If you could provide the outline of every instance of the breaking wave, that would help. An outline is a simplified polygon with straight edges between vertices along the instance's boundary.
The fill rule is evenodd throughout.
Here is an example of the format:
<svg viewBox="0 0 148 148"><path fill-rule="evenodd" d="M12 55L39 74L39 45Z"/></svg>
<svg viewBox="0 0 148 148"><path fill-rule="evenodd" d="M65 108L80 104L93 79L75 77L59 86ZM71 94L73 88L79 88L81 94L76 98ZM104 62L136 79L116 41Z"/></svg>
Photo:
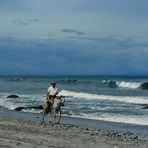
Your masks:
<svg viewBox="0 0 148 148"><path fill-rule="evenodd" d="M11 110L13 110L18 107L21 106L25 106L23 107L28 106L30 106L35 105L33 106L43 104L44 98L44 96L39 94L40 95L19 95L19 98L10 98L6 97L10 94L0 94L0 106L2 106Z"/></svg>
<svg viewBox="0 0 148 148"><path fill-rule="evenodd" d="M103 95L93 94L81 92L76 92L64 90L63 90L58 94L63 95L67 97L72 97L85 99L92 100L90 99L95 100L107 100L116 101L128 103L137 104L148 104L148 97L146 96L119 96Z"/></svg>
<svg viewBox="0 0 148 148"><path fill-rule="evenodd" d="M142 82L129 82L123 81L109 80L103 80L102 83L108 85L110 87L117 87L121 88L134 89L140 88L143 89L148 89L148 82L140 83Z"/></svg>
<svg viewBox="0 0 148 148"><path fill-rule="evenodd" d="M140 87L141 85L141 83L135 82L130 82L120 81L122 82L118 82L118 87L123 88L128 88L135 89Z"/></svg>

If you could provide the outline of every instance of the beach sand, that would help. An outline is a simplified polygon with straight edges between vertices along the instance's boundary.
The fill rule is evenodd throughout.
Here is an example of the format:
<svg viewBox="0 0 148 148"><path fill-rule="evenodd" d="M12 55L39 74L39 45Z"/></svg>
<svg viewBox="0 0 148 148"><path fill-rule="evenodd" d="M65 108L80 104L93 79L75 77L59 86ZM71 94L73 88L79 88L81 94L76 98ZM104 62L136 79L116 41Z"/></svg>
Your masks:
<svg viewBox="0 0 148 148"><path fill-rule="evenodd" d="M8 111L4 109L0 109L0 147L5 148L47 148L51 147L56 148L148 148L148 126L141 126L125 124L120 124L108 122L91 120L76 118L62 117L61 124L55 124L47 122L42 125L40 124L41 114L21 113L23 112Z"/></svg>

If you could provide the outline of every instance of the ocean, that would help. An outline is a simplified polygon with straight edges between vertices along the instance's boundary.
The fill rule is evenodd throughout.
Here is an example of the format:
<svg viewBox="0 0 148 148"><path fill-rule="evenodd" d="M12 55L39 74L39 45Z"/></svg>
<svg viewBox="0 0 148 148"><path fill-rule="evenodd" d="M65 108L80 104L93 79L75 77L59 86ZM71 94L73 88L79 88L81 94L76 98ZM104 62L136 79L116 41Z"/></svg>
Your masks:
<svg viewBox="0 0 148 148"><path fill-rule="evenodd" d="M91 119L109 121L125 123L130 123L142 125L148 125L148 77L134 77L104 76L0 76L0 106L8 109L13 110L18 107L24 107L37 106L44 105L44 102L48 87L50 86L50 80L56 80L58 89L60 94L65 96L65 105L62 109L62 115L67 116L84 118ZM22 112L27 112L40 113L42 110L32 109L23 109ZM10 95L18 95L20 98L6 98Z"/></svg>

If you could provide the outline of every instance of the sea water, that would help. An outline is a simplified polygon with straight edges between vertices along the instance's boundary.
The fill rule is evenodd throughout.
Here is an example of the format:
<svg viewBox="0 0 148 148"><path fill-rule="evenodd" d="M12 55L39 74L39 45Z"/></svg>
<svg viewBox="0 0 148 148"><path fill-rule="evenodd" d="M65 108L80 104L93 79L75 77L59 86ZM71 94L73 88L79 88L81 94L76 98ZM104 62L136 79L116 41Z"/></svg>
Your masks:
<svg viewBox="0 0 148 148"><path fill-rule="evenodd" d="M60 95L65 95L65 105L62 109L62 113L64 116L79 117L84 118L101 120L118 122L125 123L131 123L143 125L148 125L148 107L148 89L143 89L142 85L148 82L148 77L118 77L92 76L0 76L0 106L8 109L13 110L17 107L24 107L37 106L44 105L44 101L46 96L47 90L50 85L51 80L56 80L58 89ZM40 113L42 110L28 109L24 109L23 112L29 112ZM16 94L20 98L7 98L7 96Z"/></svg>

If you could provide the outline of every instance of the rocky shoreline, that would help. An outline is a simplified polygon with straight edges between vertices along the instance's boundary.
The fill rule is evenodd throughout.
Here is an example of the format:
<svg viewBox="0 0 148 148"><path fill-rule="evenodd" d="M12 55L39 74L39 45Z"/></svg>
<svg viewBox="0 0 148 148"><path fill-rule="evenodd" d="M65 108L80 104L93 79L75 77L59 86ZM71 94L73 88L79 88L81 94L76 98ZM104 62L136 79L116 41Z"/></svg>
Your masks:
<svg viewBox="0 0 148 148"><path fill-rule="evenodd" d="M47 120L42 126L40 120L42 116L41 114L36 114L26 113L1 109L0 110L0 147L16 147L14 148L21 147L25 148L32 147L37 147L44 148L48 147L63 148L77 148L77 147L81 148L85 147L86 148L99 148L97 147L104 148L148 148L148 126L131 125L108 122L102 121L98 121L78 118L62 117L60 124L56 124L47 122Z"/></svg>
<svg viewBox="0 0 148 148"><path fill-rule="evenodd" d="M129 148L136 148L134 147L141 148L146 148L148 145L148 139L144 137L139 136L129 132L124 133L106 130L94 130L77 126L60 124L60 125L55 124L51 124L41 125L37 122L12 119L4 118L0 118L0 147L26 147L24 148L31 147L54 147L59 148L72 147L72 148L76 147L83 148L81 147L90 148L88 147L95 148L99 147L104 148L120 148L124 147Z"/></svg>

